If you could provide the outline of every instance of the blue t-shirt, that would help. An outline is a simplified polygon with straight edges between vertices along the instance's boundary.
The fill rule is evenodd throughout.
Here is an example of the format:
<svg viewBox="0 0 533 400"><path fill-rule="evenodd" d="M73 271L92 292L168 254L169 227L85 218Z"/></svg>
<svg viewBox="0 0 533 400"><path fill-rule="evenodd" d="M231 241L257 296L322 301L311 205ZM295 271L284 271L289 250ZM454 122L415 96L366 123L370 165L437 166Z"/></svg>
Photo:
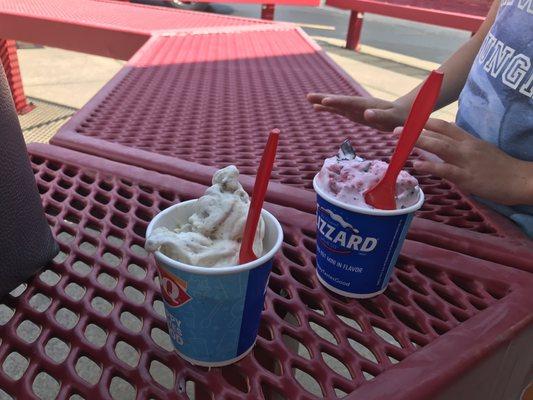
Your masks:
<svg viewBox="0 0 533 400"><path fill-rule="evenodd" d="M456 123L471 134L495 145L511 156L523 160L533 162L533 0L501 0L501 5L495 22L484 41L472 67L465 86L459 98L459 108ZM517 223L529 236L533 238L533 206L521 205L510 207L479 199Z"/></svg>

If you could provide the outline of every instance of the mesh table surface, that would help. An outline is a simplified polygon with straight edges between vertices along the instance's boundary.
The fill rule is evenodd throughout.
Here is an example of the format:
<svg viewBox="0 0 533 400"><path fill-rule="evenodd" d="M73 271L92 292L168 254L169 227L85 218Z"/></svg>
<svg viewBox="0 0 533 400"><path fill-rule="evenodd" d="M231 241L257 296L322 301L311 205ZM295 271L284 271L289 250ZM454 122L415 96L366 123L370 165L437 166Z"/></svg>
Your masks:
<svg viewBox="0 0 533 400"><path fill-rule="evenodd" d="M190 11L140 5L140 4L125 3L109 0L49 0L45 2L37 0L0 0L0 21L5 20L12 16L17 16L34 19L73 25L90 26L150 34L156 31L195 30L205 28L251 25L275 25L274 23L266 21Z"/></svg>
<svg viewBox="0 0 533 400"><path fill-rule="evenodd" d="M315 112L305 99L307 92L326 92L353 95L366 95L365 91L336 66L300 29L282 31L226 33L157 38L152 38L108 85L67 123L51 141L55 144L205 183L210 181L214 168L235 163L243 174L254 176L268 130L276 127L282 130L276 165L271 180L283 185L271 185L270 200L309 211L315 207L314 195L310 192L313 177L319 169L324 158L336 153L339 145L346 137L350 138L358 153L366 158L388 160L396 142L392 134L382 133L329 114ZM407 169L417 177L428 199L418 215L424 218L472 231L494 235L523 238L523 234L511 223L472 201L451 184L433 176L416 174L408 163ZM250 188L253 181L244 179L245 185ZM421 157L417 152L410 159Z"/></svg>
<svg viewBox="0 0 533 400"><path fill-rule="evenodd" d="M7 38L54 47L126 60L130 59L152 35L179 35L189 33L257 30L272 29L284 29L291 24L199 12L180 10L107 0L52 0L44 2L36 0L0 0L0 37Z"/></svg>
<svg viewBox="0 0 533 400"><path fill-rule="evenodd" d="M334 398L338 397L375 399L394 394L394 399L428 399L521 332L531 320L532 299L528 292L533 279L531 274L415 242L407 241L386 294L364 301L347 300L323 290L314 276L315 249L314 216L272 204L267 207L281 220L286 237L271 274L258 340L252 354L231 367L206 369L189 365L172 352L165 324L154 263L142 248L146 226L154 214L175 202L198 196L206 189L199 184L51 146L34 144L29 149L32 166L48 219L62 250L58 257L28 284L20 287L0 303L0 394L16 398L183 399L196 387L197 394L218 399L263 398L268 392L289 399Z"/></svg>

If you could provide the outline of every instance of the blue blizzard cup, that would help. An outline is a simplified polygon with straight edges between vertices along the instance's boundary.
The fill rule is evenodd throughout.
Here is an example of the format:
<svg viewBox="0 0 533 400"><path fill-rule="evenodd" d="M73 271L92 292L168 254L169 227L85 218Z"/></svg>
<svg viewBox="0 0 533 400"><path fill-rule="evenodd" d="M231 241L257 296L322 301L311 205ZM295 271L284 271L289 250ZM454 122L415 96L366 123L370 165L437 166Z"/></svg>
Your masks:
<svg viewBox="0 0 533 400"><path fill-rule="evenodd" d="M208 367L217 367L231 364L240 360L250 352L255 343L263 307L266 288L274 257L281 245L283 237L282 227L273 215L263 209L262 216L265 222L264 255L255 261L240 265L221 267L200 267L185 264L167 257L159 251L155 252L169 333L176 351L182 358L193 364ZM155 216L147 228L147 238L157 226L173 229L184 223L193 212L195 199L172 206Z"/></svg>
<svg viewBox="0 0 533 400"><path fill-rule="evenodd" d="M419 198L416 204L405 209L389 210L373 209L344 204L325 192L319 187L315 176L313 183L317 196L317 277L324 286L335 293L353 298L369 298L384 292L387 286L414 214L424 203L424 194L419 187Z"/></svg>

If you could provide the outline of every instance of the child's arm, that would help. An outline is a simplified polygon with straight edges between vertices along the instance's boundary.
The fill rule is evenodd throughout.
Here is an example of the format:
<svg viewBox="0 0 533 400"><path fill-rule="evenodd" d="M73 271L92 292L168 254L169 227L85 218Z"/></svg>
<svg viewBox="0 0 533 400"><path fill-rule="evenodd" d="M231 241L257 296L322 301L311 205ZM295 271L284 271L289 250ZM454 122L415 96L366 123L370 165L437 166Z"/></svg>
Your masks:
<svg viewBox="0 0 533 400"><path fill-rule="evenodd" d="M431 119L426 126L426 129L417 142L417 146L438 156L444 162L424 161L416 161L413 166L418 172L429 173L450 180L467 192L504 205L533 205L533 162L524 161L511 157L494 145L474 137L453 123L449 123L441 120ZM394 131L399 133L401 128Z"/></svg>
<svg viewBox="0 0 533 400"><path fill-rule="evenodd" d="M318 93L312 93L308 95L308 99L317 111L323 111L332 112L343 116L355 122L362 123L386 131L392 131L395 127L403 125L416 95L418 91L418 86L412 91L393 102L371 97L346 96ZM456 100L467 78L469 71L485 37L489 31L495 19L501 0L495 0L484 22L476 34L450 57L439 69L445 76L438 104L438 109Z"/></svg>
<svg viewBox="0 0 533 400"><path fill-rule="evenodd" d="M495 0L493 3L485 20L473 37L456 51L448 60L443 63L439 70L444 73L444 79L441 91L437 105L437 109L445 106L456 100L465 84L474 60L486 36L494 23L500 4L500 0ZM417 87L396 101L410 108L418 92L419 87Z"/></svg>

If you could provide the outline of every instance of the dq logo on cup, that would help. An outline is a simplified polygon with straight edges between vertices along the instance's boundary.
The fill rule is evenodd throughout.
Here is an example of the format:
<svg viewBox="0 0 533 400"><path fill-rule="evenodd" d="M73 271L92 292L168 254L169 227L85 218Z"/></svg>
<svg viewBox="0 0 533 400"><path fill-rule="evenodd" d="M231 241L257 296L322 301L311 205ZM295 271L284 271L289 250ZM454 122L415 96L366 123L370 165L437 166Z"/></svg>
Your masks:
<svg viewBox="0 0 533 400"><path fill-rule="evenodd" d="M194 364L209 367L217 367L230 364L243 358L252 348L256 340L263 308L266 288L274 256L281 246L283 238L282 228L273 215L263 210L262 216L265 222L265 236L263 242L265 254L258 259L247 264L208 268L188 265L172 259L157 251L155 253L160 279L160 284L168 327L168 332L175 349L182 358ZM195 209L196 200L190 200L171 206L157 215L148 226L146 236L150 237L153 230L159 227L176 227L176 221L186 221Z"/></svg>
<svg viewBox="0 0 533 400"><path fill-rule="evenodd" d="M178 307L183 305L191 300L191 296L186 292L187 286L187 282L175 276L171 275L164 270L160 268L159 270L161 281L162 294L165 300L169 306L174 307Z"/></svg>
<svg viewBox="0 0 533 400"><path fill-rule="evenodd" d="M238 358L247 352L255 342L264 300L265 289L272 263L271 259L253 269L231 274L217 275L199 274L173 269L160 265L161 291L163 296L170 337L180 355L193 363L208 366L224 365Z"/></svg>
<svg viewBox="0 0 533 400"><path fill-rule="evenodd" d="M318 195L317 220L317 272L319 280L327 287L333 291L347 296L360 297L369 297L376 294L385 289L399 254L400 249L413 216L413 212L399 215L369 215L345 209L335 205Z"/></svg>

